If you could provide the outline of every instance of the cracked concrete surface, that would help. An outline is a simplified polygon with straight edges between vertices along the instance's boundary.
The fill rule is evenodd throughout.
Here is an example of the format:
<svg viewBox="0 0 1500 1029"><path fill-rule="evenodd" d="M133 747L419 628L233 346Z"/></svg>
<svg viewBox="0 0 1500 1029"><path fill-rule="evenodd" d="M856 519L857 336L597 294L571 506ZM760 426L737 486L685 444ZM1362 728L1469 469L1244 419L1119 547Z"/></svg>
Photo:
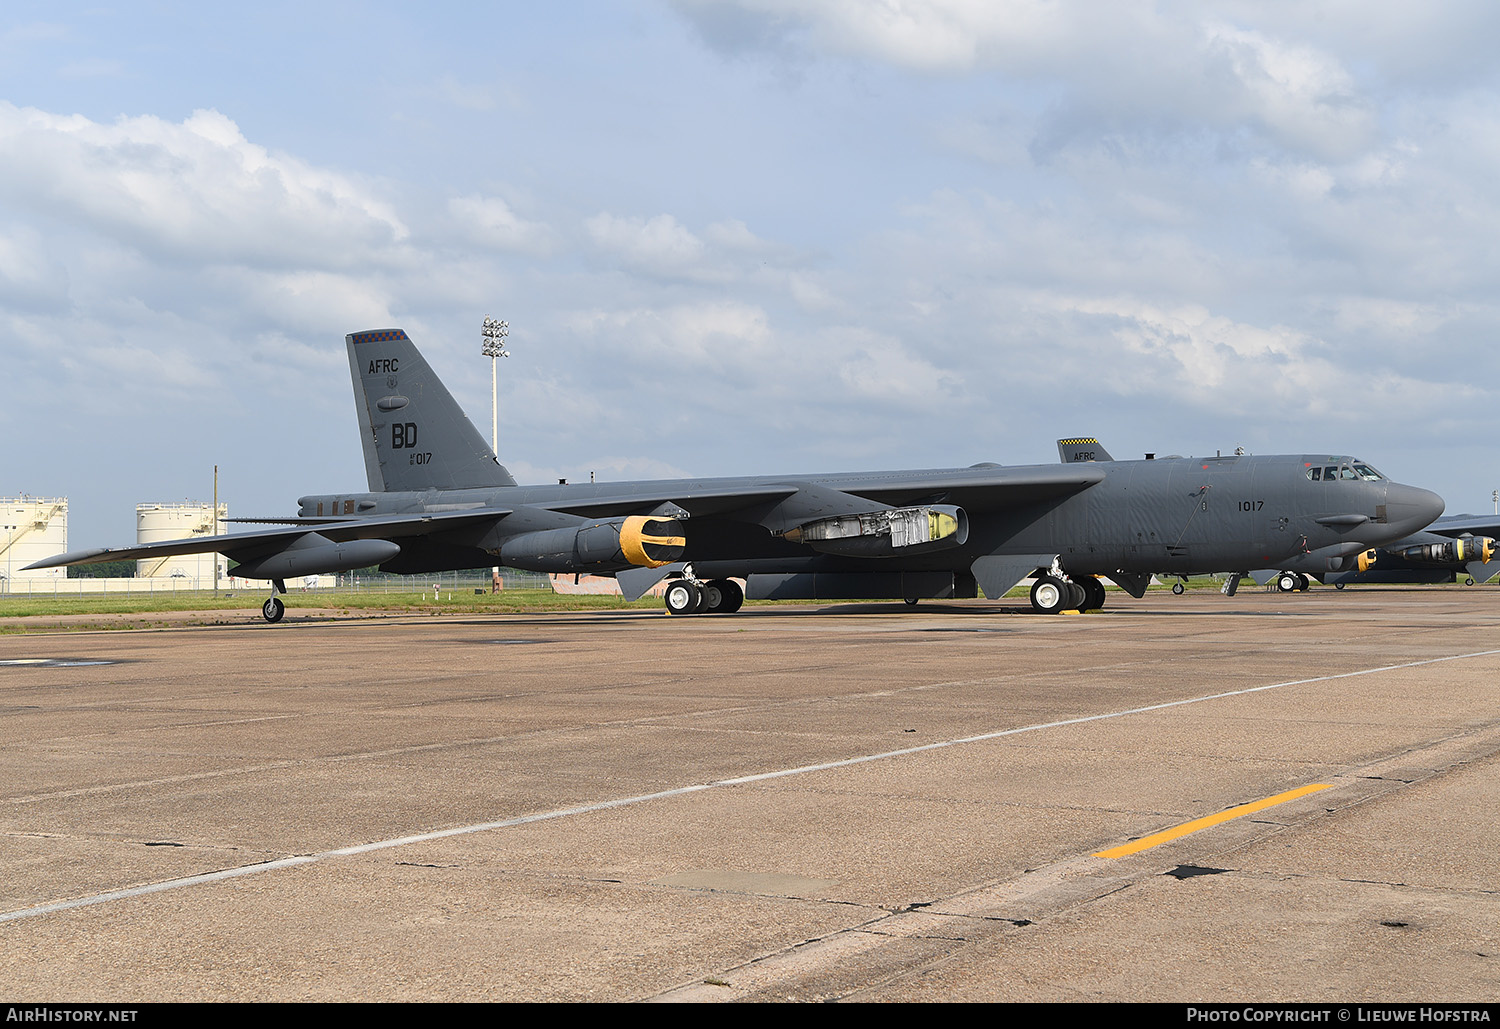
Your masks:
<svg viewBox="0 0 1500 1029"><path fill-rule="evenodd" d="M0 915L94 897L99 903L0 922L0 982L6 995L48 1000L310 999L477 1000L1482 1000L1495 996L1500 944L1494 797L1500 768L1500 656L1472 643L1495 637L1494 596L1480 587L1111 599L1104 613L1063 620L983 603L749 609L734 618L681 620L639 613L336 622L88 634L0 637L0 659L79 658L113 665L0 665L8 737L0 749ZM1093 855L1128 840L1314 782L1331 788L1113 861Z"/></svg>

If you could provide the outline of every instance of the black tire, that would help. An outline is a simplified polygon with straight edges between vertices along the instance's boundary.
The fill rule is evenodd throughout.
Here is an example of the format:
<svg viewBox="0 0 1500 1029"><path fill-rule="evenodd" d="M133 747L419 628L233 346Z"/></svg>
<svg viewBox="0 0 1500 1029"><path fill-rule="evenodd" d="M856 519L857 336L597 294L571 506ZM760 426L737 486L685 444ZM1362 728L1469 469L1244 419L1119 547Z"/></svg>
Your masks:
<svg viewBox="0 0 1500 1029"><path fill-rule="evenodd" d="M1310 580L1304 573L1296 572L1297 584L1297 591L1302 592L1308 591L1310 584Z"/></svg>
<svg viewBox="0 0 1500 1029"><path fill-rule="evenodd" d="M701 600L697 610L704 613L718 613L722 607L724 596L718 581L705 582L700 588Z"/></svg>
<svg viewBox="0 0 1500 1029"><path fill-rule="evenodd" d="M1467 577L1464 584L1467 586L1472 586L1475 584L1475 580L1471 577Z"/></svg>
<svg viewBox="0 0 1500 1029"><path fill-rule="evenodd" d="M1086 596L1084 606L1079 609L1085 611L1101 609L1104 605L1106 596L1105 586L1097 577L1088 576L1078 581L1084 589Z"/></svg>
<svg viewBox="0 0 1500 1029"><path fill-rule="evenodd" d="M730 614L739 610L743 604L744 594L738 583L731 579L722 579L713 581L708 584L709 588L716 589L719 596L718 606L710 606L706 608L707 613Z"/></svg>
<svg viewBox="0 0 1500 1029"><path fill-rule="evenodd" d="M1172 585L1171 590L1174 595L1180 595L1184 593L1185 589L1184 585L1180 582L1177 582Z"/></svg>
<svg viewBox="0 0 1500 1029"><path fill-rule="evenodd" d="M1081 612L1087 608L1088 593L1086 588L1079 581L1070 581L1066 583L1069 595L1066 610L1076 610Z"/></svg>
<svg viewBox="0 0 1500 1029"><path fill-rule="evenodd" d="M1058 578L1048 575L1038 579L1032 587L1030 597L1034 612L1046 614L1055 614L1069 607L1069 591L1066 584Z"/></svg>
<svg viewBox="0 0 1500 1029"><path fill-rule="evenodd" d="M904 599L904 601L907 606L915 606L919 603L919 598L909 597Z"/></svg>
<svg viewBox="0 0 1500 1029"><path fill-rule="evenodd" d="M1336 590L1344 590L1347 584L1343 582L1338 582L1333 585Z"/></svg>
<svg viewBox="0 0 1500 1029"><path fill-rule="evenodd" d="M664 597L666 608L673 615L685 615L697 613L703 600L702 593L694 583L685 579L675 579L668 585Z"/></svg>
<svg viewBox="0 0 1500 1029"><path fill-rule="evenodd" d="M1294 592L1297 588L1297 578L1295 574L1290 572L1281 572L1277 578L1277 587L1279 592Z"/></svg>
<svg viewBox="0 0 1500 1029"><path fill-rule="evenodd" d="M263 618L269 623L273 624L278 622L284 617L285 607L282 601L275 597L271 597L264 602L262 610Z"/></svg>

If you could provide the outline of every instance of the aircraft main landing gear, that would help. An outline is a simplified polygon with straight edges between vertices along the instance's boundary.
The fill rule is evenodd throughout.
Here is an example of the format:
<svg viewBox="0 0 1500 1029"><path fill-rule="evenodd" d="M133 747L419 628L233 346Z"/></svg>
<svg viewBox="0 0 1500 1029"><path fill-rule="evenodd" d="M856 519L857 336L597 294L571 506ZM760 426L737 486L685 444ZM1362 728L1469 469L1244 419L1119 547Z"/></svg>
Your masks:
<svg viewBox="0 0 1500 1029"><path fill-rule="evenodd" d="M1277 578L1277 591L1282 592L1291 592L1296 591L1305 592L1309 589L1310 581L1307 576L1299 572L1281 572Z"/></svg>
<svg viewBox="0 0 1500 1029"><path fill-rule="evenodd" d="M1081 612L1097 609L1103 606L1105 599L1105 588L1096 576L1081 576L1078 580L1065 579L1058 574L1047 574L1038 577L1030 592L1031 605L1036 613L1053 614L1065 610L1077 610Z"/></svg>
<svg viewBox="0 0 1500 1029"><path fill-rule="evenodd" d="M731 579L717 579L704 583L686 577L672 580L665 592L664 598L667 611L673 615L705 614L727 614L737 612L743 604L744 594L738 583Z"/></svg>

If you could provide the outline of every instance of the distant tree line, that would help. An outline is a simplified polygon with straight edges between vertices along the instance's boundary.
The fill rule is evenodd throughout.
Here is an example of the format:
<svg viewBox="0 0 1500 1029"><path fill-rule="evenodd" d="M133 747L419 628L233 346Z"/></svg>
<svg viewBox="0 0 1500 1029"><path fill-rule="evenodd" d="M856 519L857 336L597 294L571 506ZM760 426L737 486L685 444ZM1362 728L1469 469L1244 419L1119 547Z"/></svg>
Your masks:
<svg viewBox="0 0 1500 1029"><path fill-rule="evenodd" d="M121 560L92 564L67 566L67 578L132 578L136 576L137 561L133 560Z"/></svg>

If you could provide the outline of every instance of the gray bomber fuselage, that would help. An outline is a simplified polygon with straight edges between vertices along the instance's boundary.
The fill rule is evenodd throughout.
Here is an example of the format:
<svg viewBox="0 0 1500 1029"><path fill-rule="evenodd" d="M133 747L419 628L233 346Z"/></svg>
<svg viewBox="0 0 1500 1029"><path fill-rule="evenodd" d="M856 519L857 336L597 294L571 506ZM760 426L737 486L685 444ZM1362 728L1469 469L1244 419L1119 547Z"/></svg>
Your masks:
<svg viewBox="0 0 1500 1029"><path fill-rule="evenodd" d="M373 516L501 509L512 512L487 527L459 527L403 542L403 556L391 564L429 569L438 549L448 552L442 568L480 567L492 561L507 538L539 530L574 527L639 510L659 500L698 508L686 522L686 561L711 566L709 575L742 575L764 571L854 571L967 570L974 560L985 555L1056 553L1068 573L1159 572L1186 573L1269 567L1330 548L1359 550L1402 538L1428 523L1441 503L1429 492L1386 480L1309 481L1306 469L1340 458L1306 455L1182 458L1061 465L744 477L316 495L300 498L300 515ZM811 553L806 546L777 538L740 509L715 514L713 497L803 489L809 484L886 503L948 502L964 509L970 521L967 541L937 553L867 558ZM1018 503L1013 491L997 496L991 487L1010 472L1031 482L1040 476L1074 484L1075 492ZM811 519L821 513L810 508L793 516Z"/></svg>

